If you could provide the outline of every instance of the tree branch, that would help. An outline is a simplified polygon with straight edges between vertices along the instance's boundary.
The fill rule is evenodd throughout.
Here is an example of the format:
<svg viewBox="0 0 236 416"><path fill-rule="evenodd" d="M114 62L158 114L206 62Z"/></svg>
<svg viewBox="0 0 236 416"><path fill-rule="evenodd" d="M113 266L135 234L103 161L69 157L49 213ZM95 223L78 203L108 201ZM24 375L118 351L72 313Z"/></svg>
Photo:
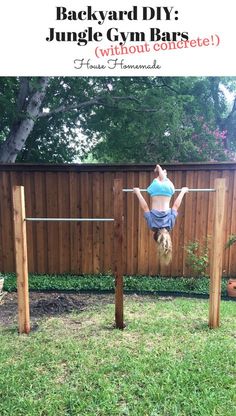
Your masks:
<svg viewBox="0 0 236 416"><path fill-rule="evenodd" d="M236 111L236 97L235 95L234 102L233 107L232 108L232 112L231 110L232 113Z"/></svg>
<svg viewBox="0 0 236 416"><path fill-rule="evenodd" d="M102 97L96 97L90 100L79 103L74 103L70 105L63 105L51 111L47 112L41 112L38 116L38 118L47 117L49 117L62 112L77 110L97 104L97 105L101 105L113 108L118 108L117 106L113 106L112 101L118 102L121 101L132 101L140 105L141 105L141 102L136 97L132 96L127 96L123 97L113 96L114 97L109 97L111 101L107 101ZM141 109L133 109L133 111L137 111L140 112L144 111L148 111L152 112L157 110L150 109L143 107L139 108Z"/></svg>
<svg viewBox="0 0 236 416"><path fill-rule="evenodd" d="M39 80L38 87L29 99L25 110L26 114L25 118L13 124L11 129L7 138L4 142L0 144L0 163L14 163L18 154L22 149L28 137L34 126L36 120L40 111L41 106L43 102L49 82L49 77L40 77ZM22 99L24 89L22 86Z"/></svg>
<svg viewBox="0 0 236 416"><path fill-rule="evenodd" d="M29 78L27 77L20 77L20 86L19 93L17 99L17 112L19 113L23 110L24 110L26 103L26 99L28 95L29 91Z"/></svg>
<svg viewBox="0 0 236 416"><path fill-rule="evenodd" d="M74 103L70 105L63 105L51 111L47 112L43 112L39 113L38 118L46 117L50 117L51 116L59 113L64 112L75 110L79 110L81 108L87 107L95 104L99 104L101 103L101 99L99 98L95 98L81 103Z"/></svg>
<svg viewBox="0 0 236 416"><path fill-rule="evenodd" d="M180 94L181 92L182 91L178 91L169 85L162 79L161 82L162 80L162 85L158 86L160 87L164 87L168 89L177 94Z"/></svg>
<svg viewBox="0 0 236 416"><path fill-rule="evenodd" d="M226 119L227 120L231 119L233 116L233 115L236 111L236 97L235 95L234 101L231 112L229 114Z"/></svg>

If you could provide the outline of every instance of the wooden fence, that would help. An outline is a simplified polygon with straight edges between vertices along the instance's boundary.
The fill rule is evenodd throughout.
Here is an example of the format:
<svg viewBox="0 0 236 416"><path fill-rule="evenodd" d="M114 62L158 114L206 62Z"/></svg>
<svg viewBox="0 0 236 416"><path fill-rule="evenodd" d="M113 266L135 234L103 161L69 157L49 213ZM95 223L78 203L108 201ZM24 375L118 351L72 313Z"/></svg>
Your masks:
<svg viewBox="0 0 236 416"><path fill-rule="evenodd" d="M115 178L122 178L124 188L131 188L135 185L145 189L154 177L152 165L40 165L2 164L0 168L0 188L1 192L0 209L0 272L15 272L13 230L12 185L24 185L25 191L27 217L113 217L113 182ZM169 267L160 269L155 243L152 237L152 233L148 230L136 197L131 193L124 193L124 235L123 254L125 274L155 275L161 273L167 276L192 275L191 269L186 265L186 252L184 248L190 241L199 241L203 243L212 234L213 218L214 193L188 193L180 209L175 228L172 233L173 247L173 261ZM37 273L100 273L109 272L113 267L113 223L62 223L36 223L28 222L27 230L29 271ZM231 234L236 234L236 163L210 163L206 164L186 164L166 165L169 177L178 189L185 185L191 188L214 188L214 178L226 178L227 189L226 214L226 225L222 238L225 244ZM236 245L224 251L223 268L225 275L236 276ZM211 250L211 243L209 238L209 247Z"/></svg>

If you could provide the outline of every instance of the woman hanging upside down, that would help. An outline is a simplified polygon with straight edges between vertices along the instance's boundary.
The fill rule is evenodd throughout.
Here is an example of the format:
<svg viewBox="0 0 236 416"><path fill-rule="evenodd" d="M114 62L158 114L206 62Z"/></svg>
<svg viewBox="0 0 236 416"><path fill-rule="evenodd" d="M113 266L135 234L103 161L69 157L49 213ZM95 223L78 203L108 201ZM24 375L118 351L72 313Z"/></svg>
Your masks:
<svg viewBox="0 0 236 416"><path fill-rule="evenodd" d="M172 258L172 243L170 233L174 226L178 211L182 201L183 197L188 191L187 187L182 188L171 209L170 206L170 200L175 191L174 185L167 177L167 171L162 169L160 165L156 165L155 171L157 175L146 191L151 195L151 211L149 208L146 201L143 197L139 188L133 188L133 192L137 195L140 205L144 212L144 216L147 222L148 227L153 231L154 240L157 242L161 264L168 265Z"/></svg>

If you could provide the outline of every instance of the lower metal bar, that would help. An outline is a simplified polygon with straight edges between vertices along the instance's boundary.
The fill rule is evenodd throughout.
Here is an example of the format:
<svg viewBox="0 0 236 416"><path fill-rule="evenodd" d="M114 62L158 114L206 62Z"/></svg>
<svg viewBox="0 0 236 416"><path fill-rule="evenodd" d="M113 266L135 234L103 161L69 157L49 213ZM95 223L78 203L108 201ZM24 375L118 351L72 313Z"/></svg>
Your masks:
<svg viewBox="0 0 236 416"><path fill-rule="evenodd" d="M66 221L73 222L71 221L79 222L83 222L87 221L92 222L110 222L115 220L112 218L25 218L26 221Z"/></svg>

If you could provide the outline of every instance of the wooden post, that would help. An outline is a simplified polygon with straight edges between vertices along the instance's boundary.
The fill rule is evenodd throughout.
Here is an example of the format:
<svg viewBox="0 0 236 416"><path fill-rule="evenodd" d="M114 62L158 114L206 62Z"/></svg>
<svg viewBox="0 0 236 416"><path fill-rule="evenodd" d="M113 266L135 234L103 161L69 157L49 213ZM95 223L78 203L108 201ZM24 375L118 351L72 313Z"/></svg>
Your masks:
<svg viewBox="0 0 236 416"><path fill-rule="evenodd" d="M18 303L18 315L19 333L30 333L29 301L28 278L27 244L26 231L25 212L24 186L13 186L13 204L14 224L15 246L15 253L16 269L17 281Z"/></svg>
<svg viewBox="0 0 236 416"><path fill-rule="evenodd" d="M116 328L122 329L124 328L123 313L123 254L122 250L123 244L123 202L122 179L115 179L114 182L113 193L114 191L114 243L113 248L114 252L113 256L114 260L115 289L115 322Z"/></svg>
<svg viewBox="0 0 236 416"><path fill-rule="evenodd" d="M225 214L225 204L226 188L225 179L219 178L215 180L214 187L216 191L215 193L214 216L213 230L212 243L212 251L210 267L210 287L209 310L209 327L213 329L219 327L220 319L220 310L221 288L222 267L223 249L224 228Z"/></svg>

